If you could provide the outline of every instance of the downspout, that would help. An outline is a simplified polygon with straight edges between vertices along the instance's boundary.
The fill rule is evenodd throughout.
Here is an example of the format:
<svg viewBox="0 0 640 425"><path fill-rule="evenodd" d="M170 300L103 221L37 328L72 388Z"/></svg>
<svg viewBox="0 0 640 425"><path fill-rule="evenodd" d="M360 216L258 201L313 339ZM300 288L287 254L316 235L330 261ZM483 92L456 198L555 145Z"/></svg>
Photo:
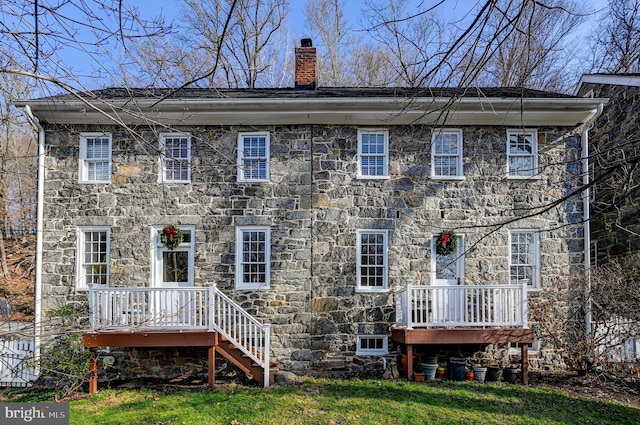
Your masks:
<svg viewBox="0 0 640 425"><path fill-rule="evenodd" d="M584 251L584 261L587 284L587 290L590 294L592 284L590 268L591 264L591 248L590 225L590 190L589 186L590 182L589 175L589 143L588 132L594 122L602 113L604 104L600 103L597 109L597 113L583 125L582 140L582 163L583 185L586 189L582 192L583 212ZM591 334L592 322L591 302L587 302L586 328L587 334Z"/></svg>
<svg viewBox="0 0 640 425"><path fill-rule="evenodd" d="M38 167L37 206L37 213L35 271L34 320L34 362L36 366L36 374L39 374L39 367L37 366L40 358L40 349L42 308L41 304L42 298L42 269L43 247L43 217L45 166L45 133L44 129L41 125L38 118L34 116L29 105L25 105L25 109L27 117L30 122L38 131Z"/></svg>

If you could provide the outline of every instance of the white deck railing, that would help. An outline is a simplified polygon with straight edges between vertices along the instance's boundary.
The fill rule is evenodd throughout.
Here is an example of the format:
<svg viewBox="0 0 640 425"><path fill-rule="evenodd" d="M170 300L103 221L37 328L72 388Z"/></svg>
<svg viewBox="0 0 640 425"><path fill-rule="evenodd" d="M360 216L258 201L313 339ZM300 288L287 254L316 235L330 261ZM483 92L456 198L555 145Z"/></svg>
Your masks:
<svg viewBox="0 0 640 425"><path fill-rule="evenodd" d="M218 332L265 370L265 386L269 384L270 344L270 325L261 323L213 285L206 287L172 288L109 288L101 286L92 286L89 290L89 303L92 330L138 329L143 330L181 330L198 329Z"/></svg>
<svg viewBox="0 0 640 425"><path fill-rule="evenodd" d="M396 326L402 326L409 329L423 327L528 327L527 288L527 281L519 285L471 285L449 286L421 286L410 283L395 291L396 313Z"/></svg>
<svg viewBox="0 0 640 425"><path fill-rule="evenodd" d="M14 338L4 338L0 339L0 386L16 386L21 387L28 386L37 379L37 373L34 362L34 338L24 337L18 337Z"/></svg>

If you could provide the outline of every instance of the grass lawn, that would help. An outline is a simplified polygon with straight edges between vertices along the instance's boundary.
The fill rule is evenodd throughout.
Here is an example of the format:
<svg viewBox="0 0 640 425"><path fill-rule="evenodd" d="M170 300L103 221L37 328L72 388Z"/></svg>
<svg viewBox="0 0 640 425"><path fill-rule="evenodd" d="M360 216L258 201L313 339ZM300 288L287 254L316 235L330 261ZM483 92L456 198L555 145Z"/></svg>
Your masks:
<svg viewBox="0 0 640 425"><path fill-rule="evenodd" d="M601 402L571 396L555 390L497 383L483 384L472 382L444 382L412 383L400 381L309 379L296 386L273 386L267 389L229 385L222 386L214 391L182 391L165 393L153 390L104 390L91 398L70 402L70 424L77 424L273 424L377 424L615 424L640 424L640 408L613 402ZM26 394L11 401L43 401L41 397Z"/></svg>

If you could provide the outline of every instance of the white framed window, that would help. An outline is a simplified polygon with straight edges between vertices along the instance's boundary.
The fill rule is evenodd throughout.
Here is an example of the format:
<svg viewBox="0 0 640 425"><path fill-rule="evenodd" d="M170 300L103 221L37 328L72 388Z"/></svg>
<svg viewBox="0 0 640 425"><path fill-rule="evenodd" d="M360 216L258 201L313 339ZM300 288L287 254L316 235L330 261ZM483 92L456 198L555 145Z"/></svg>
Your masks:
<svg viewBox="0 0 640 425"><path fill-rule="evenodd" d="M189 134L175 133L162 133L160 136L160 149L161 153L159 182L172 183L188 183L191 179L191 138Z"/></svg>
<svg viewBox="0 0 640 425"><path fill-rule="evenodd" d="M388 288L388 230L358 230L357 235L358 242L357 249L357 291L362 292L367 292L386 291Z"/></svg>
<svg viewBox="0 0 640 425"><path fill-rule="evenodd" d="M536 230L511 230L509 234L510 253L509 258L510 273L509 280L511 284L522 284L523 280L527 280L529 288L539 288L540 284L540 263L539 232Z"/></svg>
<svg viewBox="0 0 640 425"><path fill-rule="evenodd" d="M463 178L463 141L462 130L451 129L445 130L435 130L432 136L432 157L431 174L433 179L459 179Z"/></svg>
<svg viewBox="0 0 640 425"><path fill-rule="evenodd" d="M162 236L166 228L171 226L153 226L151 230L152 262L152 283L154 287L164 288L179 287L187 287L194 286L194 276L195 254L194 255L195 230L195 226L178 226L182 235L182 241L176 246L168 247L162 240Z"/></svg>
<svg viewBox="0 0 640 425"><path fill-rule="evenodd" d="M358 177L362 178L377 179L389 177L389 165L388 130L376 130L358 129Z"/></svg>
<svg viewBox="0 0 640 425"><path fill-rule="evenodd" d="M357 340L356 355L383 355L388 354L388 335L358 335Z"/></svg>
<svg viewBox="0 0 640 425"><path fill-rule="evenodd" d="M110 227L99 226L97 227L78 227L77 231L76 266L76 290L88 290L89 285L108 285L109 281L110 247Z"/></svg>
<svg viewBox="0 0 640 425"><path fill-rule="evenodd" d="M508 343L508 351L509 355L520 355L521 353L522 346L526 344L529 348L528 350L528 354L533 355L538 355L540 352L540 346L541 348L540 340L535 339L532 343Z"/></svg>
<svg viewBox="0 0 640 425"><path fill-rule="evenodd" d="M243 226L236 228L236 289L268 289L270 286L270 251L271 247L270 234L270 228L257 226Z"/></svg>
<svg viewBox="0 0 640 425"><path fill-rule="evenodd" d="M270 175L270 133L261 132L259 133L240 133L238 139L238 182L264 182L269 181Z"/></svg>
<svg viewBox="0 0 640 425"><path fill-rule="evenodd" d="M111 183L112 158L112 136L108 133L81 133L80 140L79 183Z"/></svg>
<svg viewBox="0 0 640 425"><path fill-rule="evenodd" d="M525 130L509 129L507 132L507 174L509 178L531 178L537 176L538 172L538 157L537 134L537 130Z"/></svg>

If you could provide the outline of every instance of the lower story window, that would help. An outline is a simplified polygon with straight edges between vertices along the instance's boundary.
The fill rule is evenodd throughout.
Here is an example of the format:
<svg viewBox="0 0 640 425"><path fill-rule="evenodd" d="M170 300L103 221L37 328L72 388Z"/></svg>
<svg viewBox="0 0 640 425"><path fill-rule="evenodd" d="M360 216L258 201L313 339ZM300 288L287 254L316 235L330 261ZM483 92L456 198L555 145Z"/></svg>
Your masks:
<svg viewBox="0 0 640 425"><path fill-rule="evenodd" d="M110 229L107 227L78 227L77 250L77 273L76 288L82 290L87 290L90 285L108 285L109 272L109 245Z"/></svg>
<svg viewBox="0 0 640 425"><path fill-rule="evenodd" d="M385 230L358 230L358 236L357 271L358 291L383 291L387 289L388 260L387 247L388 232Z"/></svg>
<svg viewBox="0 0 640 425"><path fill-rule="evenodd" d="M357 345L356 354L361 355L381 355L388 354L388 335L358 335L357 340Z"/></svg>
<svg viewBox="0 0 640 425"><path fill-rule="evenodd" d="M270 227L247 226L236 228L236 289L268 289L270 285Z"/></svg>

